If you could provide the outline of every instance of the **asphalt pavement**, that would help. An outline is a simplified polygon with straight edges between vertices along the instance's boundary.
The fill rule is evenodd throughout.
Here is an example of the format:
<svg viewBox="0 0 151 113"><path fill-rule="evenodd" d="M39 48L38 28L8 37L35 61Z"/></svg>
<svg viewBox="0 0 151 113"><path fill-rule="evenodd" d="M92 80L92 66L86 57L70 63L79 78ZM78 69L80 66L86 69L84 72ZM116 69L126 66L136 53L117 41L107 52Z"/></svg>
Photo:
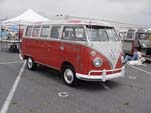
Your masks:
<svg viewBox="0 0 151 113"><path fill-rule="evenodd" d="M78 85L74 88L66 86L63 82L58 72L52 69L43 66L39 66L37 70L33 71L28 70L25 66L22 72L18 83L14 93L12 97L9 101L11 101L5 113L151 113L151 64L147 62L147 64L139 66L129 67L131 66L126 65L126 75L124 78L120 78L105 82L106 83L100 82L88 82L80 81ZM6 105L4 104L7 100L8 102L7 98L21 69L23 62L19 60L18 54L14 53L4 52L0 52L0 113L1 113L2 108Z"/></svg>

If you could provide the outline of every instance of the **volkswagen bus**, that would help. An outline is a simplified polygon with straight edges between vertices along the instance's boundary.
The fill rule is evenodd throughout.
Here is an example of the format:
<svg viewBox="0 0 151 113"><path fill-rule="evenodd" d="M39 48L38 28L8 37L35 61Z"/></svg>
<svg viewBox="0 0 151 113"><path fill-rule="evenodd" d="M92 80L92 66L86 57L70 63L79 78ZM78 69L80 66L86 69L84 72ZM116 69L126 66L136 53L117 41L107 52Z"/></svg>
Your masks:
<svg viewBox="0 0 151 113"><path fill-rule="evenodd" d="M80 19L76 18L74 19L66 18L64 19L54 20L49 23L42 24L38 25L27 25L24 31L22 39L22 57L27 60L27 67L31 70L36 68L37 64L41 64L55 69L60 71L64 81L66 85L72 86L76 85L79 79L89 81L105 81L121 77L123 77L125 72L124 66L122 64L122 55L123 55L121 42L113 27L110 24L103 21L86 19Z"/></svg>

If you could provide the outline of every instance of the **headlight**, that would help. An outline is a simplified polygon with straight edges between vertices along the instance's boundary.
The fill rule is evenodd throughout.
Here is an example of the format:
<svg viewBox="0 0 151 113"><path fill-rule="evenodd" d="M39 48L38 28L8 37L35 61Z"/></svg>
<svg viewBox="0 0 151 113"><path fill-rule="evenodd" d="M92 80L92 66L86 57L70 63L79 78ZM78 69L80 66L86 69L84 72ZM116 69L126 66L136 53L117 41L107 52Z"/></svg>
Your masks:
<svg viewBox="0 0 151 113"><path fill-rule="evenodd" d="M93 65L96 67L101 67L103 62L102 63L102 59L101 58L97 58L93 60Z"/></svg>

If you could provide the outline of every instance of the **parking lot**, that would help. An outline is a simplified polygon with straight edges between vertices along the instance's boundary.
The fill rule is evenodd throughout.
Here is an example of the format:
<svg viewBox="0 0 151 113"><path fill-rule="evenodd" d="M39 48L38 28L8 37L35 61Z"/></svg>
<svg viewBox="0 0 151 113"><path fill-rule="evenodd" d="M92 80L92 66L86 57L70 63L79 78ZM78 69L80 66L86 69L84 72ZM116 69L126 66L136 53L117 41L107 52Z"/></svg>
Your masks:
<svg viewBox="0 0 151 113"><path fill-rule="evenodd" d="M63 82L58 72L49 68L42 66L38 67L37 71L31 71L24 67L24 62L20 60L18 54L5 52L0 52L0 113L151 113L151 63L145 63L144 65L136 66L130 66L126 65L126 73L125 77L105 82L106 83L100 82L86 82L82 81L74 88L66 86Z"/></svg>

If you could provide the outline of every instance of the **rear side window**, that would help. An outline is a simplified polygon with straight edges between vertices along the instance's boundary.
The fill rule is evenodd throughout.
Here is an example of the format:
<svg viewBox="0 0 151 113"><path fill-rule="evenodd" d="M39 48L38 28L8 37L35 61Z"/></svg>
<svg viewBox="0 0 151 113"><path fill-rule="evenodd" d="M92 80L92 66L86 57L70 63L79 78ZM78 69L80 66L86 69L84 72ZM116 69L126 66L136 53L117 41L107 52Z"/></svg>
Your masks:
<svg viewBox="0 0 151 113"><path fill-rule="evenodd" d="M46 37L47 38L49 34L50 28L49 26L43 26L42 28L40 37Z"/></svg>
<svg viewBox="0 0 151 113"><path fill-rule="evenodd" d="M40 26L35 26L33 29L32 37L39 37L40 33Z"/></svg>
<svg viewBox="0 0 151 113"><path fill-rule="evenodd" d="M86 36L84 30L84 28L82 27L76 27L75 30L75 35L78 41L85 41L86 40Z"/></svg>
<svg viewBox="0 0 151 113"><path fill-rule="evenodd" d="M80 26L66 26L68 27L64 27L62 39L65 40L79 41L85 41L86 40L85 31L84 33L84 28Z"/></svg>
<svg viewBox="0 0 151 113"><path fill-rule="evenodd" d="M63 34L62 39L67 40L68 40L75 37L75 35L73 27L64 27L63 32Z"/></svg>
<svg viewBox="0 0 151 113"><path fill-rule="evenodd" d="M52 26L51 31L50 37L53 38L57 39L58 37L59 39L59 35L61 28L60 26Z"/></svg>
<svg viewBox="0 0 151 113"><path fill-rule="evenodd" d="M31 36L32 32L32 26L28 26L26 30L25 36Z"/></svg>

